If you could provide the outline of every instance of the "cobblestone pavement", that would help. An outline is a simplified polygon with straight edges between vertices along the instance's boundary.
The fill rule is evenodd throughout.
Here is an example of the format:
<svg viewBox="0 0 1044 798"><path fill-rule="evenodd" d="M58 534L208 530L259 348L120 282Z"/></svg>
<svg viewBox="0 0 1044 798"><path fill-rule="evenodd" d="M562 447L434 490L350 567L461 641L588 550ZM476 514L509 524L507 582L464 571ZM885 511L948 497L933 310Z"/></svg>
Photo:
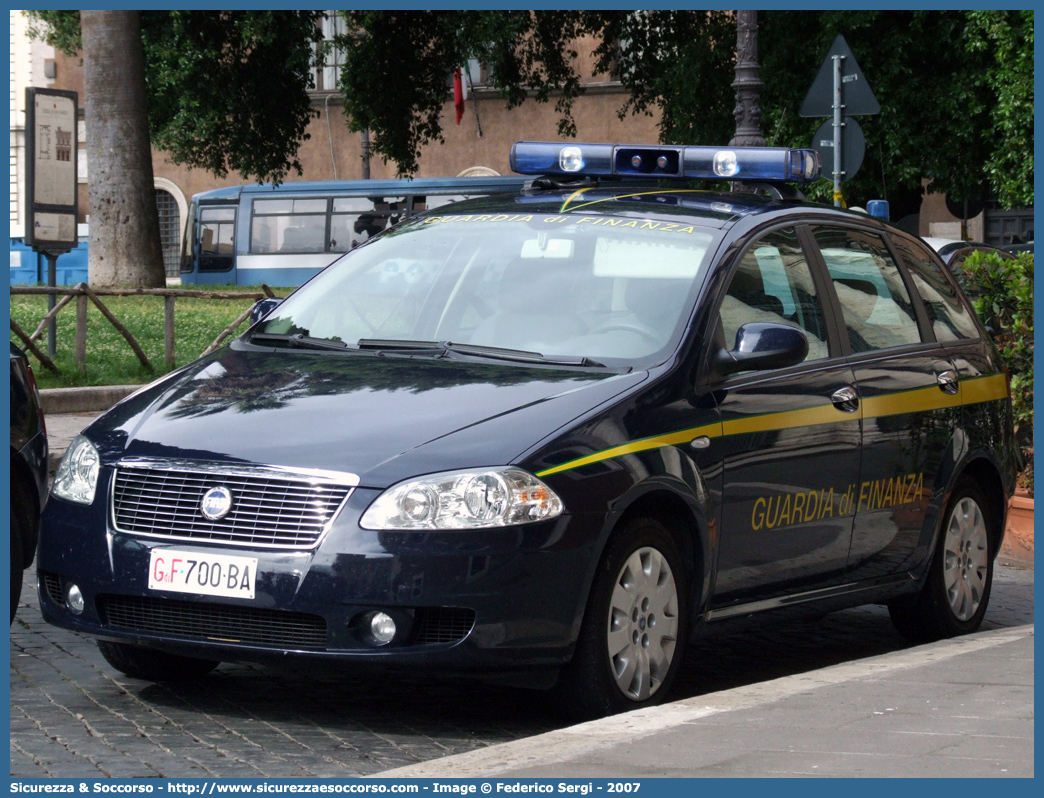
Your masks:
<svg viewBox="0 0 1044 798"><path fill-rule="evenodd" d="M11 776L21 777L355 777L532 735L563 725L539 693L454 681L433 682L397 674L365 679L333 674L316 675L245 665L225 665L197 683L156 685L122 676L106 664L90 640L42 623L34 591L27 585L11 634ZM875 607L839 612L820 620L796 622L709 638L694 646L672 698L680 699L901 649L909 645L893 631L884 609ZM1033 622L1033 572L999 567L984 628L999 628Z"/></svg>

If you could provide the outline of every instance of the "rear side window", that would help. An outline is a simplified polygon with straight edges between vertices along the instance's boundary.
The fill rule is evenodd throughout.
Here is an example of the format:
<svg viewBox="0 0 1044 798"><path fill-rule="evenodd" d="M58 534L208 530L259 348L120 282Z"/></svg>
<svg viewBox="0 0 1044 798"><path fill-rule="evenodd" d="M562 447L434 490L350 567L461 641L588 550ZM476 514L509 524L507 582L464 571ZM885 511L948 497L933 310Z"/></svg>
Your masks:
<svg viewBox="0 0 1044 798"><path fill-rule="evenodd" d="M771 232L749 247L738 266L721 307L720 316L727 346L733 347L739 327L748 322L771 322L787 324L803 329L810 345L806 360L817 360L828 356L826 325L808 263L793 228Z"/></svg>
<svg viewBox="0 0 1044 798"><path fill-rule="evenodd" d="M897 266L880 236L870 233L848 229L817 228L814 233L841 306L852 353L859 353L919 343L921 339L910 297Z"/></svg>
<svg viewBox="0 0 1044 798"><path fill-rule="evenodd" d="M927 314L937 341L949 342L979 337L979 333L973 317L959 296L956 289L946 277L940 266L927 255L905 241L897 240L896 247L910 274L916 289L924 303Z"/></svg>

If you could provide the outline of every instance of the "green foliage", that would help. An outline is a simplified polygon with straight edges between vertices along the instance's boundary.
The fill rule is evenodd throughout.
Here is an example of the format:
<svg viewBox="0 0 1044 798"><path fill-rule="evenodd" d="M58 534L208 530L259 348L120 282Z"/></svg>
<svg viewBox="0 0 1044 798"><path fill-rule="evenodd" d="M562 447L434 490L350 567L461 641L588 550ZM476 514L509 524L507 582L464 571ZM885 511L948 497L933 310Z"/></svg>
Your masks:
<svg viewBox="0 0 1044 798"><path fill-rule="evenodd" d="M571 61L576 55L571 42L583 32L575 12L481 11L343 11L349 33L337 38L334 44L346 53L340 80L349 127L356 131L367 129L373 132L372 151L396 163L399 175L415 174L422 146L443 140L440 116L451 93L449 82L455 69L475 57L487 65L490 85L498 88L509 107L517 107L529 97L544 103L557 93L556 109L561 115L558 132L564 136L576 134L570 111L572 101L580 92L580 83Z"/></svg>
<svg viewBox="0 0 1044 798"><path fill-rule="evenodd" d="M273 11L174 11L141 13L146 56L150 122L154 146L169 153L173 162L205 169L222 178L232 170L261 179L282 180L290 169L302 171L295 154L306 137L307 124L318 112L311 109L307 91L311 84L312 44L319 39L317 28L319 12Z"/></svg>
<svg viewBox="0 0 1044 798"><path fill-rule="evenodd" d="M317 27L322 11L141 11L142 36L145 50L149 125L154 146L167 152L173 162L207 170L221 178L234 171L259 180L281 181L292 170L301 173L301 166L296 156L309 122L317 113L309 103L313 44L321 38ZM78 11L27 11L34 23L30 33L72 55L81 47Z"/></svg>
<svg viewBox="0 0 1044 798"><path fill-rule="evenodd" d="M988 180L1001 205L1008 208L1034 205L1034 124L1034 12L1030 10L1013 11L969 11L969 24L965 33L968 52L975 54L986 54L992 61L991 67L979 76L979 83L987 85L996 98L990 110L994 125L991 154L986 166Z"/></svg>
<svg viewBox="0 0 1044 798"><path fill-rule="evenodd" d="M968 20L964 12L952 11L775 11L762 14L761 37L763 92L763 130L774 133L778 145L808 146L815 131L825 118L802 118L796 115L836 34L843 34L882 108L878 115L857 117L867 142L865 160L856 176L842 185L848 203L864 205L868 198L890 199L894 219L919 211L922 177L933 180L930 190L946 192L955 198L981 198L984 179L981 170L971 166L984 164L990 150L989 92L978 78L986 68L986 57L965 52L962 36Z"/></svg>
<svg viewBox="0 0 1044 798"><path fill-rule="evenodd" d="M923 177L955 199L981 199L991 187L1004 207L1033 204L1033 11L838 11L768 11L760 13L761 129L770 145L807 146L822 119L799 118L797 112L836 34L843 33L883 109L879 115L859 117L868 145L861 171L843 187L850 205L872 198L890 199L896 219L919 210ZM531 97L542 103L554 100L562 136L576 135L571 104L582 91L574 41L583 35L596 38L595 69L620 81L629 93L620 115L661 113L661 141L725 144L733 135L735 24L728 11L446 11L342 11L349 31L335 41L346 55L340 79L350 129L373 131L373 151L396 164L400 175L415 174L423 146L443 141L441 116L449 98L452 70L473 57L487 65L490 83L513 108ZM299 166L295 152L312 113L306 96L309 62L321 12L237 11L142 12L149 75L150 119L155 142L180 162L222 174L232 170L277 180ZM37 11L30 17L48 24L47 41L71 52L79 46L79 12ZM812 197L826 198L826 181L811 190Z"/></svg>
<svg viewBox="0 0 1044 798"><path fill-rule="evenodd" d="M80 11L54 11L32 10L24 12L30 22L28 29L29 36L42 41L70 55L74 55L82 49L82 42L80 32Z"/></svg>
<svg viewBox="0 0 1044 798"><path fill-rule="evenodd" d="M1034 258L1032 253L1019 253L1015 259L1004 258L995 253L974 252L964 263L961 279L975 288L973 304L984 325L991 329L1005 365L1010 372L1012 399L1017 435L1027 457L1029 486L1032 491L1034 327L1033 304Z"/></svg>
<svg viewBox="0 0 1044 798"><path fill-rule="evenodd" d="M597 70L619 80L631 95L618 113L622 119L629 113L649 114L652 107L661 111L661 140L666 143L727 143L733 136L736 124L732 115L736 94L731 86L734 76L736 25L733 11L640 11L589 12L582 18L586 31L602 41L595 51Z"/></svg>

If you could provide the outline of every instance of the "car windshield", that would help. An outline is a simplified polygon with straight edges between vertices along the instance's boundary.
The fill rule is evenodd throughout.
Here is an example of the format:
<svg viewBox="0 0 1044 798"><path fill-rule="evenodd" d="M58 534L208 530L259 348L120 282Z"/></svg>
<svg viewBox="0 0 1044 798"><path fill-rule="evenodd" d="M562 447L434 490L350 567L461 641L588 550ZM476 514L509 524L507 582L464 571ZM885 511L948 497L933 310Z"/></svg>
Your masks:
<svg viewBox="0 0 1044 798"><path fill-rule="evenodd" d="M422 352L424 342L506 349L630 366L662 360L688 320L693 297L717 231L690 224L631 217L528 214L435 215L406 223L343 257L288 298L254 332L257 342L282 335L300 342L335 341L352 348L398 348Z"/></svg>

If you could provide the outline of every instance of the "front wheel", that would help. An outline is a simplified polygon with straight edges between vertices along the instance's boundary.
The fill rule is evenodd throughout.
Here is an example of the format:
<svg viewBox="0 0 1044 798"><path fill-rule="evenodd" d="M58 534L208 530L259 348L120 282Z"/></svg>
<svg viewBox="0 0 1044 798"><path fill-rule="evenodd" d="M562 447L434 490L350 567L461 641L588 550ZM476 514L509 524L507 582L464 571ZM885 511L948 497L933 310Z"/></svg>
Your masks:
<svg viewBox="0 0 1044 798"><path fill-rule="evenodd" d="M928 642L970 633L978 630L986 611L991 591L996 537L990 534L995 522L988 502L979 487L968 477L962 477L958 482L950 499L925 584L915 599L898 600L889 604L890 616L899 633L916 642Z"/></svg>
<svg viewBox="0 0 1044 798"><path fill-rule="evenodd" d="M153 681L185 681L200 677L210 672L220 663L216 661L206 660L171 654L140 646L106 641L98 641L97 645L103 657L110 665L128 676Z"/></svg>
<svg viewBox="0 0 1044 798"><path fill-rule="evenodd" d="M683 656L687 617L686 604L686 577L675 541L665 527L653 519L640 519L629 524L615 536L596 574L573 660L564 670L558 685L561 702L573 716L584 719L608 715L661 703L671 687Z"/></svg>

